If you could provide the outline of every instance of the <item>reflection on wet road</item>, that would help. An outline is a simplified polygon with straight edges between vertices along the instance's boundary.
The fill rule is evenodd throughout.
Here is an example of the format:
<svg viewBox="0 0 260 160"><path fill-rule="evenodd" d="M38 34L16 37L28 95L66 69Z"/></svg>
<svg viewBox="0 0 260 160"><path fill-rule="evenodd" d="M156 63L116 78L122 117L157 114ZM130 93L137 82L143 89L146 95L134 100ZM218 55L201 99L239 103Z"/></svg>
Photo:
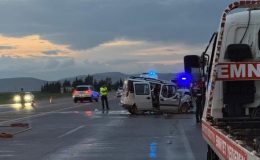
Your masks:
<svg viewBox="0 0 260 160"><path fill-rule="evenodd" d="M170 116L164 115L148 115L132 116L118 105L119 99L110 100L111 111L107 113L102 113L100 103L93 103L73 104L71 101L61 102L61 105L55 104L52 109L50 106L34 111L37 115L48 111L49 113L23 119L23 121L31 124L32 130L28 132L20 134L9 140L1 140L0 153L0 158L18 160L22 159L31 160L37 159L50 160L50 159L57 160L99 160L106 159L120 160L125 159L142 160L146 159L179 160L201 160L206 159L206 145L201 136L200 130L200 126L195 123L194 115L181 115L179 114Z"/></svg>

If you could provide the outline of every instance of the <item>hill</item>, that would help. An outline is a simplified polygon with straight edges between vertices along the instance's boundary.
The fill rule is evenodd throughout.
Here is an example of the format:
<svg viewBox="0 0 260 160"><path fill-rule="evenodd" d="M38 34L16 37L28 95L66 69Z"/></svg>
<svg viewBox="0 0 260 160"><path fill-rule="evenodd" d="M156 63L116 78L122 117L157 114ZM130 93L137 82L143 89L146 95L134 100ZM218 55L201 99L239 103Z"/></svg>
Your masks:
<svg viewBox="0 0 260 160"><path fill-rule="evenodd" d="M20 91L21 88L24 88L24 91L40 91L42 85L48 81L46 81L34 78L28 77L23 77L21 78L10 78L0 79L0 92L15 92Z"/></svg>

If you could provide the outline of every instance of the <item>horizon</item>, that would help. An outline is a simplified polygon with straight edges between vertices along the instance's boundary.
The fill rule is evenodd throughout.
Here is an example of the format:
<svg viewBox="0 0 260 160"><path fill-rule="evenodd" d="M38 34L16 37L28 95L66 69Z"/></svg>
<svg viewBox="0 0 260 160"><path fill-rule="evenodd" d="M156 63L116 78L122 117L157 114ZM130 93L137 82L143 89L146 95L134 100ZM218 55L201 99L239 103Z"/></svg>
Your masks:
<svg viewBox="0 0 260 160"><path fill-rule="evenodd" d="M58 79L52 80L43 79L35 77L29 77L31 76L27 77L28 76L22 77L6 77L0 78L0 80L9 79L13 79L26 78L30 78L40 80L52 82L53 81L58 81L74 78L88 76L88 75L93 76L100 74L116 73L120 74L124 74L125 76L138 75L143 73L134 73L130 74L121 72L103 72L101 73L86 74L84 75L77 75L66 77L62 77ZM167 72L169 73L156 73L159 74L172 74L174 75L179 73L171 73Z"/></svg>

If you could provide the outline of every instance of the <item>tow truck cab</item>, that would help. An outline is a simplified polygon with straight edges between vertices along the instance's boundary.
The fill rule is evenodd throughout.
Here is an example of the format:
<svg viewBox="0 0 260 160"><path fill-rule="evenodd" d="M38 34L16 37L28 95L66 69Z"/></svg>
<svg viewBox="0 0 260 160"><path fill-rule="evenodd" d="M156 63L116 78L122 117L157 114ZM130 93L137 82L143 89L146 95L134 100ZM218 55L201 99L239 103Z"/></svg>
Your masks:
<svg viewBox="0 0 260 160"><path fill-rule="evenodd" d="M200 70L201 76L205 79L206 91L205 89L206 98L203 115L202 128L202 134L208 145L207 159L210 160L260 160L260 72L260 10L256 9L260 7L260 0L253 1L241 1L230 4L223 12L218 32L215 36L211 56L204 51L200 58ZM228 14L236 8L242 8L246 10Z"/></svg>
<svg viewBox="0 0 260 160"><path fill-rule="evenodd" d="M219 62L216 67L217 71L216 80L213 93L215 99L212 101L211 116L215 118L230 117L250 117L258 106L260 105L260 81L258 79L260 75L260 62L259 64L260 56L260 43L259 39L260 35L260 10L249 10L244 12L234 13L227 17L219 58Z"/></svg>

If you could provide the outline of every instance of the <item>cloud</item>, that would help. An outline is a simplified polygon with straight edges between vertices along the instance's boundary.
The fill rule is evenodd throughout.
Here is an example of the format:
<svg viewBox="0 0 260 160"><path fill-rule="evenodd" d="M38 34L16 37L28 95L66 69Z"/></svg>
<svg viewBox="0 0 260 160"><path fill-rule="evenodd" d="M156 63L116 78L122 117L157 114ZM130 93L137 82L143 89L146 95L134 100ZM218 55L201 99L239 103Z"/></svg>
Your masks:
<svg viewBox="0 0 260 160"><path fill-rule="evenodd" d="M93 48L101 44L118 39L132 39L150 41L170 42L199 43L207 41L211 33L217 29L219 22L219 18L223 10L232 0L220 0L216 1L202 0L184 0L180 1L174 0L140 0L136 1L122 0L65 0L61 1L45 0L17 0L7 1L0 1L0 15L1 21L0 30L4 35L21 36L32 35L36 34L49 40L56 43L68 45L73 49L82 50L89 48Z"/></svg>
<svg viewBox="0 0 260 160"><path fill-rule="evenodd" d="M140 62L138 63L142 63L145 64L143 63L150 64L157 64L166 65L170 65L183 64L183 60L164 60L160 61L154 61L144 62Z"/></svg>
<svg viewBox="0 0 260 160"><path fill-rule="evenodd" d="M139 62L139 60L135 59L116 59L114 60L106 61L105 64L112 65L130 65L128 64L133 65Z"/></svg>
<svg viewBox="0 0 260 160"><path fill-rule="evenodd" d="M140 41L132 41L121 39L123 40L116 40L107 42L100 45L100 46L105 47L116 47L127 46L138 45L143 43Z"/></svg>
<svg viewBox="0 0 260 160"><path fill-rule="evenodd" d="M65 45L57 44L51 42L47 40L42 39L39 35L29 35L22 37L11 37L0 35L0 56L8 55L9 56L14 57L27 58L32 57L53 56L61 56L59 57L66 56L71 57L76 55L76 52L70 49L69 48L69 47Z"/></svg>
<svg viewBox="0 0 260 160"><path fill-rule="evenodd" d="M57 55L61 52L63 51L57 50L49 50L47 51L43 51L42 53L46 55Z"/></svg>
<svg viewBox="0 0 260 160"><path fill-rule="evenodd" d="M139 73L153 68L159 72L177 72L183 70L182 60L184 55L189 54L200 54L208 41L211 35L218 27L221 13L226 6L232 0L220 0L216 1L202 0L138 0L134 1L124 0L64 0L60 1L46 0L2 0L0 3L0 16L1 20L0 29L0 65L1 77L20 76L31 76L46 79L53 79L80 74L89 74L97 72L116 71L131 73Z"/></svg>
<svg viewBox="0 0 260 160"><path fill-rule="evenodd" d="M100 45L94 48L88 50L82 51L81 56L82 60L86 55L84 62L87 66L91 64L91 71L105 72L106 71L114 71L130 73L138 73L146 71L152 68L160 72L166 73L167 72L176 72L183 71L183 57L187 54L196 54L198 55L202 53L202 48L206 45L204 44L189 45L184 43L167 43L144 41L138 41L138 43L134 45L114 45L112 46ZM125 41L133 42L136 40L126 40ZM117 44L116 41L113 43Z"/></svg>
<svg viewBox="0 0 260 160"><path fill-rule="evenodd" d="M15 47L11 46L6 46L2 45L4 46L0 46L0 50L6 50L15 49Z"/></svg>
<svg viewBox="0 0 260 160"><path fill-rule="evenodd" d="M68 59L64 59L60 66L60 67L69 68L76 64L75 60L72 58L66 58Z"/></svg>

